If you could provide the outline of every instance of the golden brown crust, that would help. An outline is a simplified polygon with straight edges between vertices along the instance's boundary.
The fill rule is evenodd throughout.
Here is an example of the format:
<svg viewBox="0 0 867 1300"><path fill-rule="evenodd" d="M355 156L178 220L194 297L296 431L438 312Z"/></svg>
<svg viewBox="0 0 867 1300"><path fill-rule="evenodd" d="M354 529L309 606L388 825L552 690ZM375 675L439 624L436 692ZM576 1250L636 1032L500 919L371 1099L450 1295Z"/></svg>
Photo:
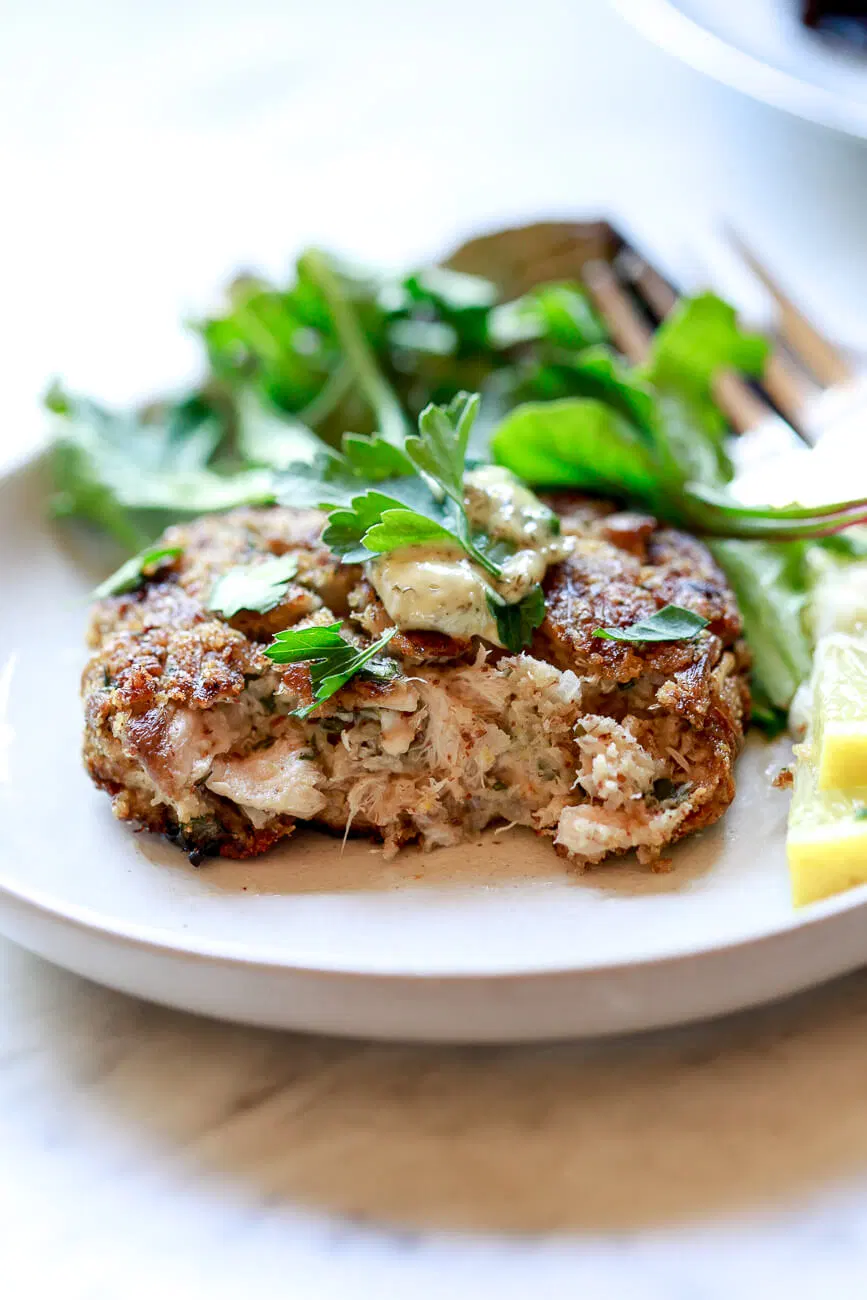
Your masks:
<svg viewBox="0 0 867 1300"><path fill-rule="evenodd" d="M263 641L296 622L323 624L345 619L345 634L364 645L392 624L359 566L342 566L320 541L321 515L276 508L238 511L168 530L165 543L183 547L183 556L148 580L140 591L101 602L93 611L89 641L95 652L81 681L86 715L84 761L94 781L112 796L116 815L170 836L195 855L253 856L291 833L296 818L284 813L251 821L241 806L203 787L193 771L177 770L181 742L172 728L180 715L207 723L216 706L240 709L252 683L266 682L269 699L282 692L301 705L313 701L308 665L275 667L263 653ZM549 572L545 586L547 613L529 654L596 685L602 701L586 709L617 719L628 713L648 752L660 756L661 719L672 719L672 737L687 736L690 768L688 814L672 827L667 843L715 821L734 796L733 768L749 706L740 616L721 572L700 542L640 515L616 511L606 504L560 495L565 531L577 538L572 556ZM394 683L356 677L315 712L308 728L319 728L328 744L339 746L342 721L383 709L410 714L418 703L406 700L414 670L466 670L479 645L428 632L398 632L387 652L404 664L407 676ZM246 612L227 621L205 608L215 579L228 568L291 552L298 558L297 577L278 606L264 615ZM710 624L694 641L649 645L603 640L592 635L600 626L627 626L669 603L682 605L703 615ZM312 819L383 836L384 827L343 800L335 802ZM417 837L411 812L401 813L397 803L387 834L391 846ZM246 755L253 740L229 741L229 753ZM194 811L181 813L185 794L191 797ZM660 850L655 845L641 850L648 861ZM504 652L494 650L488 662L496 664Z"/></svg>
<svg viewBox="0 0 867 1300"><path fill-rule="evenodd" d="M85 668L82 690L90 705L96 696L102 707L139 714L156 704L169 702L204 709L240 693L246 676L263 672L269 665L258 646L205 609L174 582L152 582L136 593L111 598L96 605L89 633L89 644L100 651Z"/></svg>
<svg viewBox="0 0 867 1300"><path fill-rule="evenodd" d="M665 678L685 673L695 683L717 664L722 649L740 637L743 626L732 593L706 549L693 539L669 529L659 529L646 537L646 563L632 551L637 531L627 528L628 548L596 535L579 539L571 556L548 572L544 586L547 615L534 643L534 651L562 666L624 682L651 672ZM681 605L707 618L710 626L693 641L652 644L609 640L593 635L599 628L625 628L656 613L667 604ZM609 539L618 516L612 514L603 523Z"/></svg>
<svg viewBox="0 0 867 1300"><path fill-rule="evenodd" d="M165 535L166 545L183 547L183 553L178 569L180 584L189 595L204 604L216 579L230 568L263 559L291 554L298 562L297 582L302 590L317 597L321 603L340 615L347 612L349 593L360 577L360 566L342 564L320 541L324 517L319 511L272 508L248 508L200 518L190 523L170 528Z"/></svg>

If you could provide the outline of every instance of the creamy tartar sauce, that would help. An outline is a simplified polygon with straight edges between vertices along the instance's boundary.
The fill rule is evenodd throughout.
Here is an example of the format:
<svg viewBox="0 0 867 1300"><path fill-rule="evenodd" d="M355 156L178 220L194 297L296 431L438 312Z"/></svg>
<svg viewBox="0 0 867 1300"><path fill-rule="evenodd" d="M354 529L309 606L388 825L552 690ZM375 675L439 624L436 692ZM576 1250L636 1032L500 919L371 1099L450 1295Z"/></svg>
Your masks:
<svg viewBox="0 0 867 1300"><path fill-rule="evenodd" d="M560 536L558 518L506 470L491 465L466 474L465 499L467 514L474 529L515 547L515 551L500 562L503 578L494 580L456 545L415 546L398 549L367 563L366 572L391 619L400 629L435 631L461 639L478 636L500 646L496 622L488 607L488 596L495 593L511 604L521 600L544 576L548 566L563 560L571 548L572 539Z"/></svg>

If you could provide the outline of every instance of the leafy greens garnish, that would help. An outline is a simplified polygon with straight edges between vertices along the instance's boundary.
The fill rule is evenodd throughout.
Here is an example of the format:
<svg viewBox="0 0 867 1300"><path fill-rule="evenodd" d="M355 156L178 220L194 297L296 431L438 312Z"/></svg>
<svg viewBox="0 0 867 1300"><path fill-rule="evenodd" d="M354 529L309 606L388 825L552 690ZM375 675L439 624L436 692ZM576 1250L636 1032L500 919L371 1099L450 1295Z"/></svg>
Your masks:
<svg viewBox="0 0 867 1300"><path fill-rule="evenodd" d="M518 653L530 643L533 631L543 622L546 612L544 594L540 585L536 584L524 598L517 602L510 604L494 598L493 594L488 594L487 599L488 609L496 621L499 640L503 646L514 653Z"/></svg>
<svg viewBox="0 0 867 1300"><path fill-rule="evenodd" d="M285 555L257 564L232 568L218 578L211 591L207 604L207 608L229 619L243 610L264 613L276 607L283 598L290 582L297 575L298 563L296 556Z"/></svg>
<svg viewBox="0 0 867 1300"><path fill-rule="evenodd" d="M127 560L111 575L95 588L92 594L93 599L103 599L113 595L127 594L138 589L152 573L168 560L173 560L182 554L182 547L150 547Z"/></svg>
<svg viewBox="0 0 867 1300"><path fill-rule="evenodd" d="M206 350L207 374L195 391L135 414L119 414L54 390L47 400L58 424L50 461L55 482L52 511L103 528L132 553L152 542L168 523L205 513L280 500L289 506L325 506L331 514L325 539L348 561L422 542L456 545L495 578L502 558L496 542L472 534L456 485L464 464L494 459L533 486L567 488L610 496L706 538L737 596L754 660L753 683L758 715L772 726L807 670L812 649L804 617L816 548L842 562L865 554L858 531L840 532L867 519L867 500L840 502L821 508L745 508L729 494L728 428L713 395L722 368L758 377L767 351L763 341L740 330L731 307L709 293L680 303L657 330L646 363L634 368L618 357L581 284L560 278L583 237L565 226L505 232L470 243L445 267L426 267L393 277L354 267L316 249L301 254L291 283L275 285L248 274L231 285L222 312L194 326ZM519 625L530 616L510 607L497 618ZM463 397L467 392L481 392L481 409Z"/></svg>
<svg viewBox="0 0 867 1300"><path fill-rule="evenodd" d="M576 351L605 341L607 334L604 326L584 294L575 285L551 283L532 290L517 300L495 307L490 316L490 335L493 342L499 347L511 347L517 344L544 340L560 348Z"/></svg>
<svg viewBox="0 0 867 1300"><path fill-rule="evenodd" d="M377 658L398 630L393 626L369 647L360 650L340 634L342 623L336 622L326 626L287 630L277 634L273 643L265 649L264 654L277 664L309 663L314 698L312 703L293 710L293 715L304 719L321 703L336 693L351 677L360 672L375 679L386 681L398 676L401 670L393 660Z"/></svg>
<svg viewBox="0 0 867 1300"><path fill-rule="evenodd" d="M653 614L625 628L601 628L594 631L595 637L626 642L668 642L692 640L709 624L707 619L688 609L670 604L665 606Z"/></svg>
<svg viewBox="0 0 867 1300"><path fill-rule="evenodd" d="M361 454L362 439L344 438L342 459L333 454L311 468L293 466L280 488L280 499L287 504L298 504L300 496L322 507L331 509L322 540L347 562L360 562L402 547L434 543L457 546L494 578L502 575L502 566L491 554L485 539L474 536L464 505L464 475L468 441L479 406L479 396L458 393L447 406L428 405L419 416L418 434L406 439L400 461L395 459L395 448L381 440L369 440ZM364 474L390 473L404 469L400 477L383 477L369 487Z"/></svg>
<svg viewBox="0 0 867 1300"><path fill-rule="evenodd" d="M153 411L146 417L114 414L88 401L54 393L50 399L58 421L52 456L55 491L50 504L55 517L76 516L103 528L128 549L138 550L172 522L195 515L273 501L273 475L268 469L254 467L251 461L239 468L215 410L197 396Z"/></svg>

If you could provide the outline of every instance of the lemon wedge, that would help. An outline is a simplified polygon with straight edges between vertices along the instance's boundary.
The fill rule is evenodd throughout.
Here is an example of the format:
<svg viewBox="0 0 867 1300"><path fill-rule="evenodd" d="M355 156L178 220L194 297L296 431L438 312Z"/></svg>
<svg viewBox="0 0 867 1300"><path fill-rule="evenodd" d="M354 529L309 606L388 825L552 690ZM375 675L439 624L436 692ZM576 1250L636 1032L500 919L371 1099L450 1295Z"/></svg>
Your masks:
<svg viewBox="0 0 867 1300"><path fill-rule="evenodd" d="M819 900L867 881L867 787L849 790L822 790L819 785L816 766L808 746L803 746L796 770L787 841L787 849L794 904L798 906Z"/></svg>
<svg viewBox="0 0 867 1300"><path fill-rule="evenodd" d="M858 789L867 785L867 637L838 633L822 638L819 644L814 670L812 747L815 759L819 789L823 791Z"/></svg>

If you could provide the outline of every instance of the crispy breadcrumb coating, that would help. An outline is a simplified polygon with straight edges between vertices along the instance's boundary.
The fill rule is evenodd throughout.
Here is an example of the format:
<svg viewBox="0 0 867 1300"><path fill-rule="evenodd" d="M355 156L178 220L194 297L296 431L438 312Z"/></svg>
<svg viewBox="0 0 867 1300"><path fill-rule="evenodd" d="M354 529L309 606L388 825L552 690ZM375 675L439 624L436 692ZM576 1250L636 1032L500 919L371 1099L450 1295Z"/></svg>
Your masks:
<svg viewBox="0 0 867 1300"><path fill-rule="evenodd" d="M425 632L400 632L387 647L404 671L391 682L356 677L302 721L291 710L313 699L307 665L275 666L262 652L275 633L290 626L344 620L347 634L365 645L391 624L387 614L359 567L341 564L321 542L322 515L279 507L241 510L170 528L163 541L184 551L134 593L108 598L94 608L89 637L93 653L83 675L85 765L96 784L110 793L116 816L172 837L197 860L208 853L243 858L262 853L302 822L375 836L391 852L414 840L428 847L457 844L492 823L516 823L550 836L559 852L583 866L631 849L652 863L668 844L717 820L734 796L734 765L749 704L740 616L723 576L702 544L651 519L564 494L550 499L575 547L568 559L549 570L544 586L547 615L527 652L516 655L482 643ZM213 583L227 568L292 553L298 570L279 605L265 614L243 611L228 621L205 608ZM671 602L707 617L709 626L692 641L647 645L595 638L595 628L632 623Z"/></svg>

